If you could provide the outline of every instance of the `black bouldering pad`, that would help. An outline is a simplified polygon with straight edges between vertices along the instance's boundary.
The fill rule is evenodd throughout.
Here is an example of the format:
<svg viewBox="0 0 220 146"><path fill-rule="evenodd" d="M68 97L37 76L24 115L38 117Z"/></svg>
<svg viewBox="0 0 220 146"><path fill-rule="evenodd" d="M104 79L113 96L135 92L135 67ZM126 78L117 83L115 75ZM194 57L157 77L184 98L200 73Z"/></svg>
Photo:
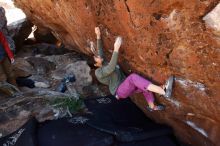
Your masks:
<svg viewBox="0 0 220 146"><path fill-rule="evenodd" d="M86 125L85 123L88 119L86 117L82 116L74 116L76 117L69 118L65 118L57 120L49 121L40 124L38 131L38 136L39 146L109 146L113 144L113 136L99 131Z"/></svg>
<svg viewBox="0 0 220 146"><path fill-rule="evenodd" d="M170 127L160 124L158 124L154 122L145 116L145 115L129 98L121 100L117 100L112 96L108 96L104 97L94 98L86 100L85 99L85 103L88 109L93 113L89 118L90 119L87 123L88 125L101 131L107 132L107 133L115 135L117 140L124 142L128 142L147 139L147 138L151 138L166 135L172 134L172 130Z"/></svg>
<svg viewBox="0 0 220 146"><path fill-rule="evenodd" d="M174 140L169 136L160 136L162 137L150 138L146 140L139 141L135 141L126 143L125 142L123 143L119 143L114 146L178 146L178 144L174 142Z"/></svg>
<svg viewBox="0 0 220 146"><path fill-rule="evenodd" d="M0 138L0 145L3 146L38 146L36 137L37 133L37 123L36 119L32 118L27 122L20 128L14 132L4 137Z"/></svg>
<svg viewBox="0 0 220 146"><path fill-rule="evenodd" d="M23 126L16 131L11 134L0 139L0 145L7 146L53 146L146 146L178 146L177 142L172 136L172 129L164 125L158 124L147 118L143 112L129 99L122 100L118 101L112 96L108 96L106 97L102 97L90 99L85 100L85 104L92 113L93 114L87 114L75 115L71 118L65 118L57 120L48 121L41 123L37 123L35 119L31 119Z"/></svg>

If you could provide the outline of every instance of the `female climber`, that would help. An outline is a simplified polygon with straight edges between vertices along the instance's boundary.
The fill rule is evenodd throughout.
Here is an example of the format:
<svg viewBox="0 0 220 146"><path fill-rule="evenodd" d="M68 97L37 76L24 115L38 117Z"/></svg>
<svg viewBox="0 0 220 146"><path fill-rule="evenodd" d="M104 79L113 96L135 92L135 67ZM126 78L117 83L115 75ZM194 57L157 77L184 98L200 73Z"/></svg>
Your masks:
<svg viewBox="0 0 220 146"><path fill-rule="evenodd" d="M164 110L164 106L162 105L155 105L154 97L152 93L152 92L157 93L164 96L164 97L169 98L171 97L173 81L173 76L169 77L169 78L166 82L166 84L162 87L152 84L151 82L137 74L133 73L131 74L126 78L122 71L120 69L117 64L119 50L122 43L122 39L121 37L117 37L114 44L114 49L113 54L109 63L106 62L103 51L101 37L101 33L99 27L95 27L95 31L97 38L97 43L98 53L95 52L94 46L90 48L94 54L95 66L98 67L95 71L95 76L97 77L98 81L104 84L109 86L110 93L115 96L118 100L121 99L126 98L133 94L134 93L143 93L144 96L148 104L147 109L151 111L158 110Z"/></svg>

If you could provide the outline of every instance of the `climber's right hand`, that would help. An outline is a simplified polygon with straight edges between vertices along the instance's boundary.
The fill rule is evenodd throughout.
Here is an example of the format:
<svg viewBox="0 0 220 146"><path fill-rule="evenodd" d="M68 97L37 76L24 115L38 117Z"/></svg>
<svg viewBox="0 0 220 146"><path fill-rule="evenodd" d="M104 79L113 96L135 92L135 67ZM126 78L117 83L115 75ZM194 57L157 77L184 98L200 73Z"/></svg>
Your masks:
<svg viewBox="0 0 220 146"><path fill-rule="evenodd" d="M100 39L101 38L101 34L100 29L99 27L95 27L95 32L97 36L97 39Z"/></svg>
<svg viewBox="0 0 220 146"><path fill-rule="evenodd" d="M121 47L122 41L122 37L120 36L118 36L115 41L114 46L114 51L117 52L118 52L120 47Z"/></svg>

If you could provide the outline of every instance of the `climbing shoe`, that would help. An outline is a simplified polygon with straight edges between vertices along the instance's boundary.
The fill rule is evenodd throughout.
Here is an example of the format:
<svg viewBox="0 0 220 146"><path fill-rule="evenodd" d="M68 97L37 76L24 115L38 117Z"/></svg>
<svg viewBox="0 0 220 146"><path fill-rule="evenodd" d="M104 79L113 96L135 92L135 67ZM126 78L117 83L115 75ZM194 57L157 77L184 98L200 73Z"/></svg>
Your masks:
<svg viewBox="0 0 220 146"><path fill-rule="evenodd" d="M151 107L147 106L147 110L151 112L154 111L160 111L165 109L165 106L163 105L155 105L154 108L149 108Z"/></svg>
<svg viewBox="0 0 220 146"><path fill-rule="evenodd" d="M166 98L170 98L172 94L172 90L174 78L173 76L170 76L166 82L165 85L165 90L164 88L165 92L164 98L165 97Z"/></svg>

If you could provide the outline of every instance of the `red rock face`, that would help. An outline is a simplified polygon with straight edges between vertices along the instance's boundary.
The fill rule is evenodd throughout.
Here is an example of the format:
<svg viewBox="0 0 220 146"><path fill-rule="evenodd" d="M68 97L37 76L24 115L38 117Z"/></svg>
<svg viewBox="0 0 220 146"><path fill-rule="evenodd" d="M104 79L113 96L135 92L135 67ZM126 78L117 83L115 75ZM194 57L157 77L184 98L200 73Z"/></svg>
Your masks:
<svg viewBox="0 0 220 146"><path fill-rule="evenodd" d="M104 43L105 51L109 58L112 51L114 39L117 35L123 36L124 43L121 49L119 63L126 73L135 72L151 79L158 84L164 83L166 78L172 74L176 76L174 91L172 99L168 100L161 97L157 97L157 101L166 105L166 111L148 113L145 108L146 104L142 95L138 95L133 98L134 102L150 117L159 122L171 125L175 130L176 135L186 142L190 143L196 146L201 146L220 145L220 89L220 40L218 35L207 28L202 18L208 13L217 5L219 0L145 0L48 0L44 1L34 0L15 0L16 5L24 10L27 15L36 25L45 27L51 30L71 49L76 48L80 51L92 56L92 54L88 48L89 41L95 41L94 26L101 26Z"/></svg>

